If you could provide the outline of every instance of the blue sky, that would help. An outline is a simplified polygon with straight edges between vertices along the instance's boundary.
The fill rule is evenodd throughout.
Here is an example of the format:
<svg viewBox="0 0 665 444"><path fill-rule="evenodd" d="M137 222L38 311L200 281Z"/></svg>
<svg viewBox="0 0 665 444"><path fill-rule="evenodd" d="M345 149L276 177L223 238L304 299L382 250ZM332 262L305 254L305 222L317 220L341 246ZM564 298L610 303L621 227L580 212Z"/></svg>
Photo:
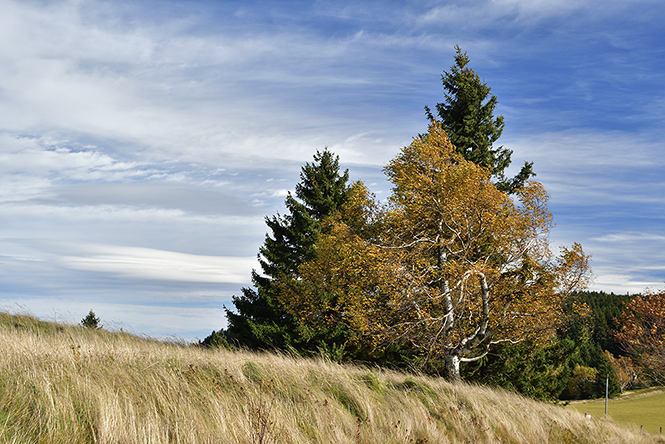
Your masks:
<svg viewBox="0 0 665 444"><path fill-rule="evenodd" d="M337 153L353 179L364 179L380 199L389 193L381 168L428 125L423 108L442 101L441 73L452 65L455 43L468 52L472 66L491 87L507 124L499 143L513 150L513 173L528 159L551 196L550 206L556 225L550 236L553 248L578 242L593 256L594 289L622 293L665 287L665 150L662 134L665 120L665 8L660 0L608 1L573 0L385 1L192 1L0 0L0 308L76 323L92 308L107 326L157 337L201 338L225 325L222 307L247 284L266 230L263 217L282 211L284 196L298 181L300 167L325 146Z"/></svg>

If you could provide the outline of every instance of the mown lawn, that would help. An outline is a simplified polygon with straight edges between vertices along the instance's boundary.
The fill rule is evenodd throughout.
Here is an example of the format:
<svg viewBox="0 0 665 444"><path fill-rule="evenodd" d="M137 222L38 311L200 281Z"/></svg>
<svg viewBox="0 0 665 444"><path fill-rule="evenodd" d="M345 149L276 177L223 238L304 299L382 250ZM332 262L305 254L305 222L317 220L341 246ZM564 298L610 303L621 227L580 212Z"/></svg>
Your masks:
<svg viewBox="0 0 665 444"><path fill-rule="evenodd" d="M608 405L608 417L621 424L626 425L630 425L638 428L642 426L644 431L654 434L659 434L662 426L663 431L665 431L665 391L659 391L630 398L620 399L610 399ZM604 418L605 410L605 400L597 400L588 402L571 404L568 408L573 408L581 412L589 413L595 418Z"/></svg>

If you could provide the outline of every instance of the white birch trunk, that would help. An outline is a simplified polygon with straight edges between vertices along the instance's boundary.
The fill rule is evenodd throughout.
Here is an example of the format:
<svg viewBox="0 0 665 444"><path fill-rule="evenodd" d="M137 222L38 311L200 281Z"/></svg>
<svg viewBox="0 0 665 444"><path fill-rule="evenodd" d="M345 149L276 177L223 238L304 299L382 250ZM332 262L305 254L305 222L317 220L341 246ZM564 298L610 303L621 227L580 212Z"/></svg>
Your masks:
<svg viewBox="0 0 665 444"><path fill-rule="evenodd" d="M460 365L461 360L457 354L448 352L444 357L446 368L447 374L448 372L447 378L449 381L454 383L461 382Z"/></svg>

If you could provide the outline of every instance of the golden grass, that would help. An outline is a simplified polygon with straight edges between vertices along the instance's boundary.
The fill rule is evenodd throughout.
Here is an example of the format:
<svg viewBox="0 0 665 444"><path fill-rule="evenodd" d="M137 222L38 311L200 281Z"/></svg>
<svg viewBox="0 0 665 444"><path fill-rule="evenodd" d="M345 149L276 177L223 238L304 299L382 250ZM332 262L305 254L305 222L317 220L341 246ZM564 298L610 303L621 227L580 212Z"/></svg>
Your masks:
<svg viewBox="0 0 665 444"><path fill-rule="evenodd" d="M581 413L523 398L511 393L461 384L455 386L439 379L338 364L323 360L295 358L283 355L209 350L159 342L128 335L46 323L27 316L0 315L0 442L9 443L237 443L242 444L295 443L422 443L641 443L664 442L655 437L599 419L586 420Z"/></svg>

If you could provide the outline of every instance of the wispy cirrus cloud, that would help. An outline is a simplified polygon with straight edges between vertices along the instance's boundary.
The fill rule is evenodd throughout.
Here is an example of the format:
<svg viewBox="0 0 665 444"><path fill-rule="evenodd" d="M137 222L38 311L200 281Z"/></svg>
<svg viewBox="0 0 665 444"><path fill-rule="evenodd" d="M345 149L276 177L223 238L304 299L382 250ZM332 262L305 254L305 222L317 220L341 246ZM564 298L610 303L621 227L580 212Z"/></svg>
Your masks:
<svg viewBox="0 0 665 444"><path fill-rule="evenodd" d="M665 235L649 233L615 233L597 237L590 238L591 240L599 242L619 243L623 242L644 241L650 242L652 241L665 242Z"/></svg>
<svg viewBox="0 0 665 444"><path fill-rule="evenodd" d="M32 289L51 289L54 297L65 295L73 296L88 293L88 295L107 294L106 302L134 301L133 294L156 293L156 302L182 303L187 300L194 304L198 300L189 296L184 300L177 294L184 291L186 295L196 294L197 289L205 289L214 300L231 288L247 285L251 271L257 264L255 257L210 256L136 247L77 242L31 239L2 239L1 243L5 254L0 256L3 267L3 277L9 287ZM28 266L33 272L33 281L21 281L7 273ZM86 287L97 281L102 285L94 289ZM32 290L24 295L33 295ZM15 248L5 248L9 244ZM67 282L73 278L77 282ZM3 293L7 292L9 288L4 288Z"/></svg>
<svg viewBox="0 0 665 444"><path fill-rule="evenodd" d="M245 284L251 268L257 268L258 264L255 258L237 257L206 256L143 248L109 245L87 244L69 244L55 246L59 254L56 261L66 268L77 270L108 273L129 279L188 282Z"/></svg>
<svg viewBox="0 0 665 444"><path fill-rule="evenodd" d="M125 155L135 160L175 158L190 162L210 162L240 165L237 153L241 150L245 159L249 156L296 160L309 155L313 146L320 147L335 141L339 136L330 137L307 128L322 117L321 108L335 98L325 91L332 88L345 95L349 87L362 94L377 79L376 75L351 75L336 62L344 58L359 60L365 57L367 45L355 35L335 39L324 38L301 26L289 32L267 33L257 26L255 34L226 34L222 28L212 37L187 34L186 21L200 19L195 16L172 20L164 27L147 22L122 26L102 14L91 13L93 2L61 2L42 9L16 3L11 4L14 18L21 26L11 26L8 39L23 50L0 52L5 70L0 70L0 82L5 90L0 99L12 113L2 116L5 128L16 131L51 132L55 137L80 138L92 135L127 147ZM353 131L341 137L348 138L368 128L343 128L352 123L341 108L337 117L325 117L332 130ZM307 94L313 102L309 105L298 99ZM365 157L355 152L357 160L371 161L371 156Z"/></svg>
<svg viewBox="0 0 665 444"><path fill-rule="evenodd" d="M54 139L50 137L33 137L14 135L5 133L0 135L0 170L5 174L21 175L31 177L50 177L56 180L64 176L68 180L77 181L94 180L119 181L148 176L152 172L146 169L146 165L138 162L129 162L116 159L95 146L65 139Z"/></svg>
<svg viewBox="0 0 665 444"><path fill-rule="evenodd" d="M427 23L458 25L476 27L497 26L497 22L507 19L517 25L534 25L547 19L572 17L574 21L581 17L588 19L590 14L598 19L630 10L637 14L643 11L640 7L658 6L656 0L639 0L629 4L619 0L613 0L605 2L601 11L593 0L474 0L462 3L454 2L438 2L434 6L428 7L420 18Z"/></svg>

